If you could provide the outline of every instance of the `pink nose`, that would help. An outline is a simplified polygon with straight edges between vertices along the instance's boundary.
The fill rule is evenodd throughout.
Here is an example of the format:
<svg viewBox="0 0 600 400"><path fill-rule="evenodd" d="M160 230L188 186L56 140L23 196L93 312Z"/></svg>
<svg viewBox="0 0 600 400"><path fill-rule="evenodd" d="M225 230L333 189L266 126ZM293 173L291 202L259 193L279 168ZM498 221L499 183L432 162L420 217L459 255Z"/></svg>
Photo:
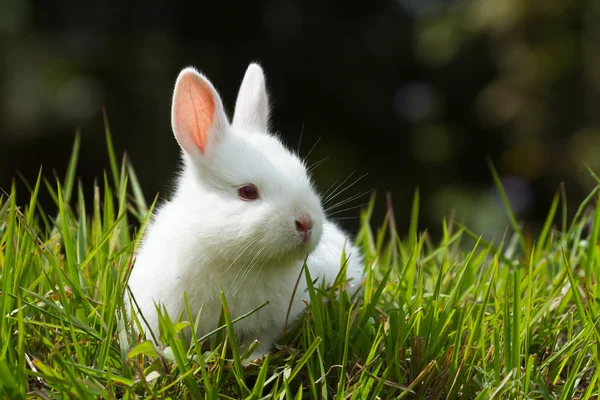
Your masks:
<svg viewBox="0 0 600 400"><path fill-rule="evenodd" d="M302 215L295 220L295 224L298 231L303 235L304 241L308 241L313 223L312 219L307 215Z"/></svg>

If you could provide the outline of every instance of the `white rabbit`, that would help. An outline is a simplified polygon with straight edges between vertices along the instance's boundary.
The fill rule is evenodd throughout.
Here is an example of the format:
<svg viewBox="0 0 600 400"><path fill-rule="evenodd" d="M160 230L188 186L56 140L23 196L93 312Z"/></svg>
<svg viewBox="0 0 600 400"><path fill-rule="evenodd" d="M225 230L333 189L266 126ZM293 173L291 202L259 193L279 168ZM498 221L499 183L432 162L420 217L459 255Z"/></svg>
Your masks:
<svg viewBox="0 0 600 400"><path fill-rule="evenodd" d="M250 63L238 94L233 123L229 123L219 95L211 83L193 68L184 69L176 80L172 106L172 129L182 150L184 165L173 197L158 209L139 250L129 282L130 288L150 328L158 336L158 320L155 304L162 304L173 319L186 314L183 293L187 292L192 313L197 313L202 308L198 332L199 337L218 327L221 310L220 289L224 290L232 317L236 318L267 302L267 306L234 324L238 343L246 346L258 339L259 345L251 359L255 359L265 354L282 335L293 290L307 255L307 265L313 278L322 284L331 285L340 270L342 251L349 257L347 272L351 290L357 290L363 279L362 255L348 237L334 224L326 219L320 200L312 185L304 162L285 148L278 138L268 133L269 107L263 72L259 65ZM308 300L303 276L293 299L288 324L298 320L305 308L303 299ZM126 301L128 310L138 311Z"/></svg>

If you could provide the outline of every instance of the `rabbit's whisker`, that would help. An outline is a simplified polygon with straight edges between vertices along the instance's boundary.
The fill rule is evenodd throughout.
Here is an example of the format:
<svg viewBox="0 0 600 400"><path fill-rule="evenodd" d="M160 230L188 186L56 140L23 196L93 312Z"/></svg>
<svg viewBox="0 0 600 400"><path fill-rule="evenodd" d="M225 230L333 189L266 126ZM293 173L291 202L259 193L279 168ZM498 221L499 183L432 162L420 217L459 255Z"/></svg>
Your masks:
<svg viewBox="0 0 600 400"><path fill-rule="evenodd" d="M259 269L255 275L255 278L253 283L251 287L254 288L256 285L258 283L261 272L264 267L264 263L261 263ZM268 248L267 252L269 252L276 246L272 243L271 243Z"/></svg>
<svg viewBox="0 0 600 400"><path fill-rule="evenodd" d="M315 169L329 159L330 159L330 156L328 156L316 162L307 168L307 174L311 174Z"/></svg>
<svg viewBox="0 0 600 400"><path fill-rule="evenodd" d="M351 202L365 196L366 195L370 193L370 191L366 191L364 192L360 192L348 198L328 207L324 210L327 214L327 212L335 209Z"/></svg>
<svg viewBox="0 0 600 400"><path fill-rule="evenodd" d="M305 159L308 159L310 155L320 141L322 137L319 137L311 148L308 153L305 157Z"/></svg>
<svg viewBox="0 0 600 400"><path fill-rule="evenodd" d="M339 175L338 177L327 189L320 197L323 199L325 198L332 188L336 185L340 178Z"/></svg>
<svg viewBox="0 0 600 400"><path fill-rule="evenodd" d="M296 153L299 154L300 154L300 148L303 136L304 127L304 123L302 123L302 127L301 129L299 141L297 147Z"/></svg>
<svg viewBox="0 0 600 400"><path fill-rule="evenodd" d="M263 242L264 238L262 238L256 242L258 247L259 243L258 251L256 251L250 260L240 267L234 279L231 284L231 288L236 288L236 291L240 289L236 287L236 282L238 282L238 276L240 276L240 272L242 274L239 280L240 283L243 282L245 276L248 270L252 268L253 265L260 256L266 247ZM254 250L256 246L254 246L252 250Z"/></svg>
<svg viewBox="0 0 600 400"><path fill-rule="evenodd" d="M241 266L238 270L236 274L230 284L229 289L230 290L232 290L235 286L235 282L236 282L239 275L244 269L245 265L252 262L256 256L256 253L255 256L247 263ZM252 250L257 247L260 243L261 242L261 238L258 239L254 241L254 245L252 246Z"/></svg>
<svg viewBox="0 0 600 400"><path fill-rule="evenodd" d="M239 283L235 289L232 295L235 295L243 286L244 281L250 273L256 266L260 260L260 256L265 252L265 250L271 247L268 243L267 246L262 247L255 255L249 263L248 266L240 269L244 271L239 281ZM231 285L236 287L233 284Z"/></svg>
<svg viewBox="0 0 600 400"><path fill-rule="evenodd" d="M336 180L333 185L328 188L328 189L322 197L322 202L325 206L330 199L331 195L332 196L338 191L340 187L342 187L349 178L351 178L356 171L352 171L345 179L336 186L335 185L339 180L339 176Z"/></svg>
<svg viewBox="0 0 600 400"><path fill-rule="evenodd" d="M251 239L247 245L240 251L238 255L230 264L219 276L221 276L228 272L229 270L239 259L246 251L251 245L258 241L259 237L254 237L256 238ZM220 254L224 251L222 250L218 253Z"/></svg>
<svg viewBox="0 0 600 400"><path fill-rule="evenodd" d="M369 204L368 202L354 206L348 207L347 208L335 211L327 215L330 216L335 215L343 212L352 210L356 209L361 208Z"/></svg>
<svg viewBox="0 0 600 400"><path fill-rule="evenodd" d="M334 195L325 200L324 202L325 206L326 204L334 199L342 193L344 192L356 184L360 180L368 175L368 173L365 173L359 177L350 184L343 189L339 191Z"/></svg>

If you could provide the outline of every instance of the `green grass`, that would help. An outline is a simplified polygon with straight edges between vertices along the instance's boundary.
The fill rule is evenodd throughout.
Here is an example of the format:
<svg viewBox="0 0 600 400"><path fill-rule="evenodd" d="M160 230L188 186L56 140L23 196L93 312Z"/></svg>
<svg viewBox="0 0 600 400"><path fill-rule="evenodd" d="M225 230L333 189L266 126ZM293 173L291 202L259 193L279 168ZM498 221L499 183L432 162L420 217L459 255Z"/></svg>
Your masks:
<svg viewBox="0 0 600 400"><path fill-rule="evenodd" d="M357 241L364 250L369 272L360 301L338 294L344 279L328 290L313 286L307 273L311 303L299 329L288 331L286 343L261 363L246 365L245 358L252 350L241 353L232 337L232 321L223 298L223 326L209 336L217 340L209 350L183 341L183 333L202 319L201 310L186 309L186 322L177 322L177 316L164 315L160 320L163 348L137 335L125 315L122 300L136 247L154 205L145 202L132 166L125 157L119 164L107 129L110 170L93 188L92 208L87 210L82 188L75 180L79 143L77 136L66 176L59 181L44 179L42 171L27 193L16 193L14 185L0 196L0 392L5 399L40 398L126 398L296 399L305 398L404 398L408 399L479 398L596 399L600 393L599 352L600 266L600 205L596 188L583 203L573 221L567 222L564 190L556 195L540 234L533 238L517 221L501 189L513 233L489 243L457 222L442 221L442 238L435 242L425 233L418 232L419 194L415 194L408 232L396 227L391 208L377 230L371 230L374 201L362 212ZM56 210L43 210L37 200L40 191L47 191L56 202ZM193 338L192 343L203 344L209 337ZM498 175L492 167L492 175L499 185Z"/></svg>

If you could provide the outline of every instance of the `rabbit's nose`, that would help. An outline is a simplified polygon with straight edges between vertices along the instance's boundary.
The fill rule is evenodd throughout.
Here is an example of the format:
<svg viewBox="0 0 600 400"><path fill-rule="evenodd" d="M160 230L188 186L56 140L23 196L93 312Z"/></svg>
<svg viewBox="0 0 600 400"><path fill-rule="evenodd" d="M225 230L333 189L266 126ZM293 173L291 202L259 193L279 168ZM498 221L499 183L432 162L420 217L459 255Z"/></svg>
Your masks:
<svg viewBox="0 0 600 400"><path fill-rule="evenodd" d="M295 223L297 230L302 234L304 242L308 241L310 237L311 231L313 224L312 218L308 215L303 215L297 218L296 217Z"/></svg>
<svg viewBox="0 0 600 400"><path fill-rule="evenodd" d="M313 222L309 215L304 215L296 219L295 223L298 230L302 232L306 232L308 231L312 228Z"/></svg>

